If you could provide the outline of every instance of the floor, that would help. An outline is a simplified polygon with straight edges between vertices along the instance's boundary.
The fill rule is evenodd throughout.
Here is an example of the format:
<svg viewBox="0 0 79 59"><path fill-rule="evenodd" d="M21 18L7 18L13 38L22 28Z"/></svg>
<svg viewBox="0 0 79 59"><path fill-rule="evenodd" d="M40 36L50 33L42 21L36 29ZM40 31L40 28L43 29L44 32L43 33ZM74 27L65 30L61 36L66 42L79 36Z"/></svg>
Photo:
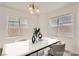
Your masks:
<svg viewBox="0 0 79 59"><path fill-rule="evenodd" d="M65 51L63 56L79 56L78 54L73 53L69 51Z"/></svg>

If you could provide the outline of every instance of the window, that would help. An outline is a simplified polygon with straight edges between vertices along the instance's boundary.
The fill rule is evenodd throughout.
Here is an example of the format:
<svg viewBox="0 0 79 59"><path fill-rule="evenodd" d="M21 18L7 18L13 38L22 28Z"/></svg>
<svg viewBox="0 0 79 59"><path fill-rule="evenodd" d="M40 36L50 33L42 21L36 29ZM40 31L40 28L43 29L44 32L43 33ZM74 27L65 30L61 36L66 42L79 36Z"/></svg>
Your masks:
<svg viewBox="0 0 79 59"><path fill-rule="evenodd" d="M9 37L13 37L23 35L24 32L27 27L27 20L25 18L15 17L10 16L9 18L8 16L8 27L7 25L8 29L8 35Z"/></svg>
<svg viewBox="0 0 79 59"><path fill-rule="evenodd" d="M72 37L73 32L72 34L73 28L73 22L72 24L73 19L73 15L71 14L65 14L67 15L57 16L59 17L54 17L49 19L49 35L61 36L68 37Z"/></svg>
<svg viewBox="0 0 79 59"><path fill-rule="evenodd" d="M73 32L72 34L73 28L72 20L73 20L72 14L68 14L66 15L60 16L59 19L59 30L58 28L59 32L60 37L61 36L72 37Z"/></svg>

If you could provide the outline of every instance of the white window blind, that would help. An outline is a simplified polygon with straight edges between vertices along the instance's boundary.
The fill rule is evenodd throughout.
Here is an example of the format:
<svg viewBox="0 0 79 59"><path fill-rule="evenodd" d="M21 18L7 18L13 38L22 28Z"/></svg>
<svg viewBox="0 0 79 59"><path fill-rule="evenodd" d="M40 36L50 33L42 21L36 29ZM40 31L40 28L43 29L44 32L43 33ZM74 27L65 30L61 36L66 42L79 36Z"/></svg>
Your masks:
<svg viewBox="0 0 79 59"><path fill-rule="evenodd" d="M28 31L26 30L28 26L27 19L22 17L17 17L9 16L7 20L8 20L7 23L8 27L7 25L8 31L8 35L9 37L13 37L17 36L24 35L25 31Z"/></svg>
<svg viewBox="0 0 79 59"><path fill-rule="evenodd" d="M73 33L73 14L66 14L61 16L50 18L49 21L49 35L63 36L66 37L72 37Z"/></svg>

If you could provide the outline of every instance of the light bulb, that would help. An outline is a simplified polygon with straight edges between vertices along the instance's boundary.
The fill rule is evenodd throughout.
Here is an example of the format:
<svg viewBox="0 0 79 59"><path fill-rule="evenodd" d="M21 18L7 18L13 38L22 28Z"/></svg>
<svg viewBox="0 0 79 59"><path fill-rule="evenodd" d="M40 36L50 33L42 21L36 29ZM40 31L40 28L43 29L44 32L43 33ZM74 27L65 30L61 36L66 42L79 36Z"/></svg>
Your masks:
<svg viewBox="0 0 79 59"><path fill-rule="evenodd" d="M32 14L34 14L34 12L32 11L29 12Z"/></svg>
<svg viewBox="0 0 79 59"><path fill-rule="evenodd" d="M38 8L36 8L35 12L38 13L40 12Z"/></svg>
<svg viewBox="0 0 79 59"><path fill-rule="evenodd" d="M32 10L32 7L29 7L29 10Z"/></svg>
<svg viewBox="0 0 79 59"><path fill-rule="evenodd" d="M28 9L30 10L34 9L32 7L32 5L29 5Z"/></svg>
<svg viewBox="0 0 79 59"><path fill-rule="evenodd" d="M38 8L36 11L36 13L39 13L40 12Z"/></svg>

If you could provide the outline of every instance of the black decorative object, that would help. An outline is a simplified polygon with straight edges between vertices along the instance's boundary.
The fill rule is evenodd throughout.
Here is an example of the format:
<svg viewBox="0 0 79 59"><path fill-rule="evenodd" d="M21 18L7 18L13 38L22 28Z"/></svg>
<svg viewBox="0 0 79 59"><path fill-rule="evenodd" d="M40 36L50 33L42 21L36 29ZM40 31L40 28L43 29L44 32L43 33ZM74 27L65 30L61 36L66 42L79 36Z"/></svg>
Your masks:
<svg viewBox="0 0 79 59"><path fill-rule="evenodd" d="M32 43L36 43L35 42L38 37L38 40L41 40L42 39L42 35L40 31L40 28L34 28L34 32L32 38Z"/></svg>

